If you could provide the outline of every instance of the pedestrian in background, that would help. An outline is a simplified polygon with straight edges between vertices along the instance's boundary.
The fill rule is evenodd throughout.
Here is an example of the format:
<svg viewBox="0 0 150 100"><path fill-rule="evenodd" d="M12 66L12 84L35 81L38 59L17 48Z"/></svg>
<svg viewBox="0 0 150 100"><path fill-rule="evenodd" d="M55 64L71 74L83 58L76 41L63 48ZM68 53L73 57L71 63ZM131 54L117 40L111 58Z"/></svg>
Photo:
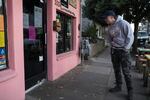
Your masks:
<svg viewBox="0 0 150 100"><path fill-rule="evenodd" d="M84 60L88 60L88 58L90 55L91 51L91 47L89 42L89 38L88 37L84 37L82 41L82 55L84 59Z"/></svg>

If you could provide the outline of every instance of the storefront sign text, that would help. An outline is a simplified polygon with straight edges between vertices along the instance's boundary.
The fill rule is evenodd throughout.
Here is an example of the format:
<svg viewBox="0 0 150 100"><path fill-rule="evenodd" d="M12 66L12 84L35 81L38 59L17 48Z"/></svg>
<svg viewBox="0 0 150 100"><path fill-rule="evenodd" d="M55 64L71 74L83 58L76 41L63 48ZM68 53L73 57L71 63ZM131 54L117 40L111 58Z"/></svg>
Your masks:
<svg viewBox="0 0 150 100"><path fill-rule="evenodd" d="M62 9L60 10L67 12L72 15L75 16L75 13L69 10L69 9L62 6L61 7L61 3L57 0L55 0L55 5L56 5Z"/></svg>
<svg viewBox="0 0 150 100"><path fill-rule="evenodd" d="M75 16L75 13L71 11L68 9L61 7L61 10L65 11L74 16Z"/></svg>
<svg viewBox="0 0 150 100"><path fill-rule="evenodd" d="M77 7L77 0L69 0L69 4L75 8Z"/></svg>

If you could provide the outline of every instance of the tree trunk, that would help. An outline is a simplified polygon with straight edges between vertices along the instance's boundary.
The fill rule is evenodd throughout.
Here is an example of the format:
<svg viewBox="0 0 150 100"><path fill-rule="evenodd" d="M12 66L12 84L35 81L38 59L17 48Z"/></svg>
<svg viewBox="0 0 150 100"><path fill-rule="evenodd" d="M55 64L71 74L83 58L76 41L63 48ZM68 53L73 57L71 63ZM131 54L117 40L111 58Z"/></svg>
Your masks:
<svg viewBox="0 0 150 100"><path fill-rule="evenodd" d="M135 22L134 25L134 37L133 50L132 52L135 54L137 53L137 45L138 47L137 43L138 41L137 40L137 36L139 24L139 22Z"/></svg>

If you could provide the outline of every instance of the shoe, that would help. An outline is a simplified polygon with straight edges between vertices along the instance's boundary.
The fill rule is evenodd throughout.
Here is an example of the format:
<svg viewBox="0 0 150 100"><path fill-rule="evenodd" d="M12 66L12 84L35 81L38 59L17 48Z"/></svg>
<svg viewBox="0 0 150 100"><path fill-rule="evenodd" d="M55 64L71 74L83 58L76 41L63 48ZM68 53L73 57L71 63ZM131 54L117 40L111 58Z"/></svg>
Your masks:
<svg viewBox="0 0 150 100"><path fill-rule="evenodd" d="M128 99L126 100L133 100L133 90L129 90L131 91L128 91Z"/></svg>
<svg viewBox="0 0 150 100"><path fill-rule="evenodd" d="M111 93L116 92L120 92L122 90L120 86L115 86L115 87L110 89L109 92L113 92Z"/></svg>

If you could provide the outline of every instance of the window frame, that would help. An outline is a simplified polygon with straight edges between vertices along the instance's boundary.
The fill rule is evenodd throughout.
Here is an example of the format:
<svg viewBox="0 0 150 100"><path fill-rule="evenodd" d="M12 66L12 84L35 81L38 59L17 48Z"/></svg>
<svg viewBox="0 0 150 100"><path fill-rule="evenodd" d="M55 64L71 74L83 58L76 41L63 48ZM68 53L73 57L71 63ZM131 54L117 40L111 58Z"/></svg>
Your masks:
<svg viewBox="0 0 150 100"><path fill-rule="evenodd" d="M56 55L59 55L71 52L74 50L74 36L75 38L74 33L75 35L74 28L74 19L76 19L72 16L68 14L58 10L56 11L56 15L58 14L63 16L63 20L65 21L65 24L67 24L67 19L68 18L70 18L71 22L71 34L70 39L71 37L70 41L71 43L70 50L68 51L64 49L66 48L63 48L63 52L59 53L57 53L57 42L56 45ZM68 37L65 36L67 33L67 26L65 26L66 30L64 31L66 32L65 35L64 35L63 34L63 38L65 37L65 39L62 40L64 41L62 42L66 41L66 38ZM65 45L64 47L66 47L66 42ZM57 20L57 16L56 17ZM66 18L64 17L68 17Z"/></svg>

